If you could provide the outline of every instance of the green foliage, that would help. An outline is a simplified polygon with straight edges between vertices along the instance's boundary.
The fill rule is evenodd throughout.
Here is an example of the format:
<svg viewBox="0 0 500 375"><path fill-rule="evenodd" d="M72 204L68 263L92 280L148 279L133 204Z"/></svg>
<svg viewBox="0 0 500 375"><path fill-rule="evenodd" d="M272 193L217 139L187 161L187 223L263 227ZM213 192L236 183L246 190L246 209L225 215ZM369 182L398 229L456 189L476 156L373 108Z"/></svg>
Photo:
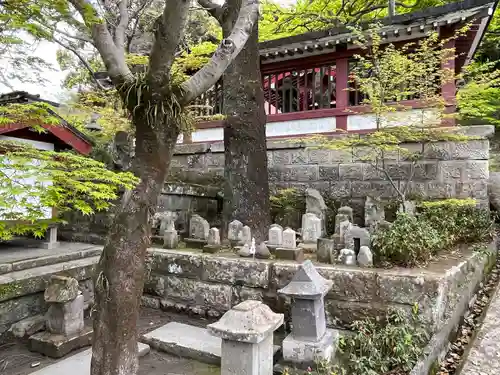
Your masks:
<svg viewBox="0 0 500 375"><path fill-rule="evenodd" d="M473 243L477 242L488 241L492 238L494 231L493 221L488 211L476 207L477 202L472 199L449 199L447 200L432 202L422 202L419 208L421 212L420 216L432 226L437 229L446 240L448 246L461 243Z"/></svg>
<svg viewBox="0 0 500 375"><path fill-rule="evenodd" d="M43 124L50 125L55 125L60 124L60 119L54 115L53 107L43 102L34 102L36 103L22 104L9 104L0 107L0 126L19 123L28 124L35 130L40 132L44 131Z"/></svg>
<svg viewBox="0 0 500 375"><path fill-rule="evenodd" d="M0 141L0 239L4 240L16 235L33 233L37 236L42 236L50 223L58 222L56 218L52 219L51 208L61 212L73 209L90 215L96 211L108 209L117 198L119 189L131 189L137 180L131 173L115 173L107 169L103 164L92 159L66 152L42 151L24 143ZM38 102L26 104L9 104L0 107L0 125L19 123L28 124L34 131L45 132L44 126L61 126L59 117L55 116L53 108L47 104Z"/></svg>
<svg viewBox="0 0 500 375"><path fill-rule="evenodd" d="M376 262L383 264L388 263L405 267L411 267L424 264L441 251L462 244L470 244L490 241L494 232L493 222L488 211L476 207L476 201L472 199L460 200L458 198L434 202L422 202L419 206L419 213L414 217L400 212L396 219L389 228L379 228L372 237L372 244Z"/></svg>
<svg viewBox="0 0 500 375"><path fill-rule="evenodd" d="M500 126L500 70L495 69L499 62L495 61L481 64L477 63L471 64L466 71L466 85L458 91L457 96L460 118L463 123L475 125L478 124L491 124L496 126Z"/></svg>
<svg viewBox="0 0 500 375"><path fill-rule="evenodd" d="M378 264L383 264L387 262L393 265L408 267L412 267L424 264L434 255L444 248L446 241L444 236L436 229L429 225L427 221L409 215L405 213L398 213L397 218L389 228L377 230L372 237L372 244L375 260Z"/></svg>
<svg viewBox="0 0 500 375"><path fill-rule="evenodd" d="M372 375L408 373L416 364L429 340L429 336L425 327L419 316L417 303L413 306L411 318L400 310L392 310L388 312L384 322L367 319L353 323L352 328L356 333L352 336L346 336L339 343L339 348L345 360L342 364L342 368L345 372L339 369L338 374L361 375ZM329 372L320 372L325 375Z"/></svg>
<svg viewBox="0 0 500 375"><path fill-rule="evenodd" d="M293 221L297 220L300 213L305 211L305 195L296 189L292 188L280 189L275 194L270 196L271 221L276 223L280 222L286 225L292 225Z"/></svg>
<svg viewBox="0 0 500 375"><path fill-rule="evenodd" d="M73 209L87 215L96 211L108 209L118 197L118 191L123 188L130 189L138 181L131 173L115 173L105 168L103 164L92 159L66 152L41 151L25 144L2 141L0 145L1 154L0 159L0 217L11 222L3 222L0 226L0 239L7 239L16 234L24 234L28 232L41 233L46 229L48 222L41 219L47 216L47 209L55 208L58 212L62 212Z"/></svg>
<svg viewBox="0 0 500 375"><path fill-rule="evenodd" d="M190 52L184 52L175 60L176 68L181 72L188 74L195 72L205 65L210 59L213 53L214 53L218 46L211 42L203 42L199 44L192 47Z"/></svg>
<svg viewBox="0 0 500 375"><path fill-rule="evenodd" d="M67 106L58 110L61 116L63 116L67 121L80 130L88 133L86 127L93 119L103 129L97 133L87 134L101 144L110 142L118 131L131 131L131 123L126 111L122 107L121 99L116 90L90 90L80 92L71 99Z"/></svg>
<svg viewBox="0 0 500 375"><path fill-rule="evenodd" d="M353 25L363 22L368 22L388 16L388 0L357 1L353 0L299 0L288 6L284 6L278 1L261 1L261 10L262 18L260 22L260 40L267 40L296 35L312 31L336 28L343 28L347 25ZM421 0L417 1L403 0L396 2L396 9L398 14L406 13L433 6L442 5L454 0Z"/></svg>

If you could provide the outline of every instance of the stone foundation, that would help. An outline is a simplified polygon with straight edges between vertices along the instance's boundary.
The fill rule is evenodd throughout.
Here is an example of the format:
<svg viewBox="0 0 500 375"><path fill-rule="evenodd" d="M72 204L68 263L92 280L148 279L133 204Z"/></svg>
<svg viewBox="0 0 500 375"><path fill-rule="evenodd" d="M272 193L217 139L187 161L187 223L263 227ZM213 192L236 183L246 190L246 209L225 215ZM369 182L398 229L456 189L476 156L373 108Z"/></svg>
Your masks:
<svg viewBox="0 0 500 375"><path fill-rule="evenodd" d="M318 265L317 269L322 276L333 281L333 289L325 296L325 305L328 327L345 328L354 321L368 317L384 316L389 308L400 308L410 313L414 303L418 303L423 317L434 332L452 315L460 304L464 289L474 290L483 277L494 256L488 253L473 252L466 250L463 258L448 263L447 267L440 269L396 269L392 270L366 269L327 265ZM212 318L218 317L235 305L247 299L262 300L276 311L288 314L289 301L277 295L277 291L288 283L298 267L297 263L282 261L257 260L174 250L151 250L148 262L150 271L146 281L143 302L146 306L178 310Z"/></svg>

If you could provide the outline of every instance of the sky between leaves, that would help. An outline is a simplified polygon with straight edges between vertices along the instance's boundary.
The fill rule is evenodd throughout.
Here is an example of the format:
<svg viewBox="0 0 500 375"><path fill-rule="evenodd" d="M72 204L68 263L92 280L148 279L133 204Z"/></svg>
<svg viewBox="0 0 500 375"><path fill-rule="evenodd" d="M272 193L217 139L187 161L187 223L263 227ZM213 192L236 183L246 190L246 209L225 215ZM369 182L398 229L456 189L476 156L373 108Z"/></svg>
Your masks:
<svg viewBox="0 0 500 375"><path fill-rule="evenodd" d="M33 48L33 55L44 58L49 63L53 65L54 69L50 70L46 68L44 75L47 80L46 84L42 85L34 83L21 83L15 81L11 82L16 91L26 91L32 94L39 94L42 98L59 102L63 100L68 94L68 90L61 88L61 84L67 73L60 70L56 59L56 51L61 47L56 44L46 41L41 41ZM12 90L0 83L0 94L5 93L13 91ZM279 0L278 2L284 5L289 5L295 3L297 0ZM3 63L0 59L0 65Z"/></svg>

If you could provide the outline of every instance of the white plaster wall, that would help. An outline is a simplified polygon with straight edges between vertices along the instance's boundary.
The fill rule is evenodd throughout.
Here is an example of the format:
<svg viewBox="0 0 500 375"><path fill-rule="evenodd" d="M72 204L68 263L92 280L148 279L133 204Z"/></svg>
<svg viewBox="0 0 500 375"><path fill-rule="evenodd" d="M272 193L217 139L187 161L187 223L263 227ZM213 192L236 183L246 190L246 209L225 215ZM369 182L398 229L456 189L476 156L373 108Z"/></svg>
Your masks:
<svg viewBox="0 0 500 375"><path fill-rule="evenodd" d="M288 121L272 122L267 123L266 128L266 136L271 137L321 133L332 132L336 130L336 121L335 117L326 118L310 119ZM212 128L210 129L203 129L197 130L192 133L192 142L221 141L223 140L223 128ZM178 138L177 143L182 143L183 139L182 135Z"/></svg>
<svg viewBox="0 0 500 375"><path fill-rule="evenodd" d="M214 141L223 140L223 129L221 126L220 128L200 129L192 133L192 142L197 142Z"/></svg>
<svg viewBox="0 0 500 375"><path fill-rule="evenodd" d="M0 135L0 140L15 141L32 145L34 147L41 150L54 151L54 144L50 143L7 136ZM21 178L17 179L19 183L27 186L33 184L37 181L37 177L31 177L27 178ZM43 211L43 216L39 219L48 219L52 218L52 208L46 207ZM15 170L4 169L2 172L13 179L17 178ZM30 197L26 200L33 204L38 204L40 200L36 197ZM25 208L20 205L12 208L13 211L21 212L25 212ZM48 186L53 183L50 181L43 181L42 184L44 186ZM32 160L31 164L36 166L40 162L37 160ZM18 203L23 197L22 193L20 194ZM0 214L0 220L4 218ZM0 194L1 192L1 186L0 188Z"/></svg>
<svg viewBox="0 0 500 375"><path fill-rule="evenodd" d="M382 120L382 126L399 126L403 125L408 126L422 124L422 115L423 113L425 124L438 123L441 121L437 111L427 109L422 113L421 109L411 109L411 110L388 113ZM351 131L360 130L376 129L376 118L374 114L368 113L370 114L349 115L347 121L347 130Z"/></svg>
<svg viewBox="0 0 500 375"><path fill-rule="evenodd" d="M273 122L266 123L266 136L271 137L293 135L322 133L333 132L336 130L336 118L334 117L325 118L309 119L287 121Z"/></svg>

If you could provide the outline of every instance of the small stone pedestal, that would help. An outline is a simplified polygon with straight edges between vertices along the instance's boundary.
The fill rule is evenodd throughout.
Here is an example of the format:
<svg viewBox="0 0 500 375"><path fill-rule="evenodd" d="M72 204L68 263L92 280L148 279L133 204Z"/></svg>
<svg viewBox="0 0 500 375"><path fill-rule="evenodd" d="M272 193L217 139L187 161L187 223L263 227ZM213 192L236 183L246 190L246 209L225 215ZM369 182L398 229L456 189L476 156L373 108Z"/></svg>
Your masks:
<svg viewBox="0 0 500 375"><path fill-rule="evenodd" d="M60 358L71 351L91 344L92 334L92 328L84 326L84 297L78 289L78 281L73 278L61 276L52 276L44 295L45 301L50 305L46 317L46 323L47 331L30 336L29 341L30 349L48 356L56 358Z"/></svg>
<svg viewBox="0 0 500 375"><path fill-rule="evenodd" d="M314 365L316 360L332 360L338 338L338 332L326 329L326 322L324 306L324 297L332 287L332 281L324 279L317 271L310 260L302 264L290 283L277 293L293 298L291 316L292 314L292 333L286 337L282 344L284 362L303 368Z"/></svg>
<svg viewBox="0 0 500 375"><path fill-rule="evenodd" d="M208 332L215 336L222 338L221 355L221 375L271 375L273 371L273 332L283 324L283 314L276 314L266 305L259 301L248 300L239 304L224 314L218 322L207 326Z"/></svg>
<svg viewBox="0 0 500 375"><path fill-rule="evenodd" d="M276 259L291 260L298 262L303 262L304 258L304 250L299 247L298 249L296 242L296 232L288 227L287 229L283 231L283 246L276 249L275 252Z"/></svg>

